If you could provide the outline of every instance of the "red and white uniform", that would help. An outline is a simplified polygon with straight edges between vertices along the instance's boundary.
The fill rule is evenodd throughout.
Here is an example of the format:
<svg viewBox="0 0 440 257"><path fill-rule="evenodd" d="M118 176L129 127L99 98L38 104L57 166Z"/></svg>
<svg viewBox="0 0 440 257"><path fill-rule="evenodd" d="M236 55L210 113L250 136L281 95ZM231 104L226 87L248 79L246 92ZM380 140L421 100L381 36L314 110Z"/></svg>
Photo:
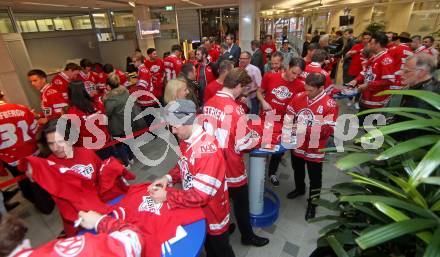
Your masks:
<svg viewBox="0 0 440 257"><path fill-rule="evenodd" d="M144 62L146 68L150 71L152 78L152 83L154 87L153 92L156 98L160 99L163 95L164 90L163 86L164 72L164 65L163 61L159 58L158 57L155 61L151 61L146 58Z"/></svg>
<svg viewBox="0 0 440 257"><path fill-rule="evenodd" d="M438 54L439 54L437 50L433 47L431 47L429 48L423 45L422 46L415 50L414 53L415 54L417 54L424 53L434 57L434 60L437 65L438 59Z"/></svg>
<svg viewBox="0 0 440 257"><path fill-rule="evenodd" d="M335 101L323 91L313 99L310 100L306 92L302 92L294 96L291 102L287 107L285 122L292 122L297 124L297 148L292 151L297 156L309 161L316 162L323 162L325 154L319 151L325 148L328 138L333 134L335 124L338 114L338 107ZM302 133L298 131L305 131Z"/></svg>
<svg viewBox="0 0 440 257"><path fill-rule="evenodd" d="M247 183L247 177L242 150L247 149L246 146L251 138L253 131L248 129L246 116L242 107L237 103L232 95L223 91L218 91L216 95L206 102L203 108L204 118L204 127L210 134L215 135L220 146L223 150L223 152L227 161L226 180L229 187L239 187Z"/></svg>
<svg viewBox="0 0 440 257"><path fill-rule="evenodd" d="M147 95L143 95L139 97L137 101L139 105L144 107L157 105L156 104L154 92L154 86L152 80L152 75L149 69L143 64L141 64L138 68L138 78L136 87L136 91L143 91L148 93Z"/></svg>
<svg viewBox="0 0 440 257"><path fill-rule="evenodd" d="M205 103L211 98L219 91L223 88L223 83L221 83L217 80L213 80L207 85L204 91L204 100L203 102Z"/></svg>
<svg viewBox="0 0 440 257"><path fill-rule="evenodd" d="M104 145L104 144L110 140L110 135L105 124L105 109L103 103L100 101L95 101L94 106L95 113L86 113L78 108L74 106L69 107L66 114L72 115L76 115L79 119L71 120L76 126L79 130L79 138L76 144L90 149L101 149Z"/></svg>
<svg viewBox="0 0 440 257"><path fill-rule="evenodd" d="M176 79L179 74L183 63L181 59L174 55L169 55L171 56L167 56L164 60L165 74L168 81L172 79Z"/></svg>
<svg viewBox="0 0 440 257"><path fill-rule="evenodd" d="M56 86L52 84L46 84L41 91L41 107L44 116L48 119L54 119L60 117L63 113L63 108L68 107L68 100L64 96L62 92Z"/></svg>
<svg viewBox="0 0 440 257"><path fill-rule="evenodd" d="M33 113L26 107L21 105L2 102L0 102L0 160L13 166L17 165L19 160L23 158L34 154L38 152L38 148L36 140L36 134L38 129L38 125Z"/></svg>
<svg viewBox="0 0 440 257"><path fill-rule="evenodd" d="M217 61L220 55L220 51L212 47L211 50L208 51L208 58L209 62L212 62L213 63Z"/></svg>
<svg viewBox="0 0 440 257"><path fill-rule="evenodd" d="M265 65L267 62L267 58L268 54L270 56L275 52L277 51L274 43L270 44L264 44L261 46L261 50L263 53L263 61Z"/></svg>
<svg viewBox="0 0 440 257"><path fill-rule="evenodd" d="M168 256L169 250L167 250L167 245L171 246L188 236L183 226L205 218L202 208L178 208L172 209L167 201L161 203L157 203L151 198L147 189L150 183L141 184L132 185L126 195L114 207L113 216L119 219L134 225L140 229L144 241L148 243L148 251L144 252L143 256L148 257L160 257L162 251L162 256Z"/></svg>
<svg viewBox="0 0 440 257"><path fill-rule="evenodd" d="M79 79L83 82L86 90L89 95L96 95L98 88L97 89L98 85L99 78L97 73L91 72L85 73L87 72L81 71L80 71L79 75Z"/></svg>
<svg viewBox="0 0 440 257"><path fill-rule="evenodd" d="M349 75L354 77L358 76L363 69L362 64L362 52L365 46L361 43L360 43L353 45L353 46L350 50L350 52L354 52L355 53L351 55L351 62L349 67L348 72Z"/></svg>
<svg viewBox="0 0 440 257"><path fill-rule="evenodd" d="M51 83L58 91L62 93L63 97L67 100L68 100L68 88L71 81L69 77L63 72L61 72L56 75L53 78L51 82Z"/></svg>
<svg viewBox="0 0 440 257"><path fill-rule="evenodd" d="M304 91L304 81L298 78L293 81L288 81L283 78L281 73L265 73L263 77L261 88L264 90L265 97L264 98L265 101L270 104L276 115L279 115L281 119L279 122L281 122L284 117L286 110L287 104L289 104L293 96L300 92ZM261 110L261 116L265 116L265 111Z"/></svg>
<svg viewBox="0 0 440 257"><path fill-rule="evenodd" d="M324 75L326 79L324 88L326 92L330 92L333 88L333 83L328 72L321 67L321 64L320 64L316 62L311 62L313 63L308 64L303 72L301 73L300 78L304 81L310 73L319 73Z"/></svg>
<svg viewBox="0 0 440 257"><path fill-rule="evenodd" d="M412 50L407 44L401 43L401 44L391 47L388 51L389 54L393 60L395 67L396 72L395 74L395 78L396 80L395 85L391 86L390 89L400 89L402 85L401 82L401 77L403 69L408 57L414 54Z"/></svg>
<svg viewBox="0 0 440 257"><path fill-rule="evenodd" d="M226 166L228 162L224 159L223 154L214 137L209 135L200 127L194 131L189 139L180 142L180 147L182 154L178 161L177 165L169 172L168 177L172 183L182 183L183 190L172 188L167 188L167 203L171 209L179 208L198 207L202 207L207 220L207 230L209 235L219 235L227 232L229 225L229 216L230 210L228 188L225 180Z"/></svg>
<svg viewBox="0 0 440 257"><path fill-rule="evenodd" d="M88 257L92 256L99 257L142 257L142 252L146 252L145 245L139 229L134 226L112 218L105 216L98 221L96 228L97 234L86 233L80 236L76 236L63 239L54 240L35 249L29 247L17 247L12 253L7 256L11 257Z"/></svg>
<svg viewBox="0 0 440 257"><path fill-rule="evenodd" d="M109 74L107 74L103 72L102 72L98 74L98 83L99 95L102 96L107 90L106 86L107 84L107 79ZM126 74L120 70L116 69L114 69L113 73L114 73L118 76L120 81L120 85L127 87L130 86L130 82L129 82Z"/></svg>
<svg viewBox="0 0 440 257"><path fill-rule="evenodd" d="M380 92L388 89L395 84L395 66L391 57L388 53L388 50L384 50L369 59L366 65L366 67L359 75L356 79L358 85L363 83L367 84L367 88L362 92L360 100L361 105L367 108L379 108L384 107L388 102L391 96L376 96L376 94Z"/></svg>

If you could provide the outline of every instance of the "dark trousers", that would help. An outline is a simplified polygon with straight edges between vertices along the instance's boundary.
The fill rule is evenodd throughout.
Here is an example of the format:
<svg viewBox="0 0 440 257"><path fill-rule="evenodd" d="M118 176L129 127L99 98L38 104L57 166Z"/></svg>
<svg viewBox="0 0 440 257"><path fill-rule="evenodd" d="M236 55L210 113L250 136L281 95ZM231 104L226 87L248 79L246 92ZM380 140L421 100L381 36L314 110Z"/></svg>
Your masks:
<svg viewBox="0 0 440 257"><path fill-rule="evenodd" d="M115 150L113 146L109 146L109 147L104 148L96 151L95 153L101 158L99 159L105 160L113 156L117 156L115 154Z"/></svg>
<svg viewBox="0 0 440 257"><path fill-rule="evenodd" d="M234 214L236 218L238 227L240 231L242 238L247 239L252 238L254 235L250 222L249 207L249 198L248 185L246 184L239 187L229 187L229 193L232 200Z"/></svg>
<svg viewBox="0 0 440 257"><path fill-rule="evenodd" d="M117 157L120 158L124 165L128 165L130 160L134 158L133 152L131 150L129 146L122 142L115 145Z"/></svg>
<svg viewBox="0 0 440 257"><path fill-rule="evenodd" d="M49 193L48 193L36 183L31 182L29 179L25 179L17 183L20 189L24 198L33 203L36 208L43 214L50 214L54 208L55 204L51 197ZM19 176L25 174L19 171L17 167L9 165L10 164L3 163L5 167L9 170L11 174L15 177Z"/></svg>
<svg viewBox="0 0 440 257"><path fill-rule="evenodd" d="M319 194L322 186L322 162L314 162L308 161L300 157L296 157L293 153L291 159L292 163L292 167L294 171L294 178L296 190L304 192L305 190L305 167L307 164L307 171L310 182L309 199L317 197L319 198Z"/></svg>
<svg viewBox="0 0 440 257"><path fill-rule="evenodd" d="M206 256L209 257L235 257L235 255L231 246L229 243L229 232L227 231L220 235L211 235L207 234L204 246L205 246Z"/></svg>
<svg viewBox="0 0 440 257"><path fill-rule="evenodd" d="M271 175L275 175L278 169L279 164L281 160L284 155L284 153L281 153L277 154L272 154L271 157L269 164L269 178Z"/></svg>

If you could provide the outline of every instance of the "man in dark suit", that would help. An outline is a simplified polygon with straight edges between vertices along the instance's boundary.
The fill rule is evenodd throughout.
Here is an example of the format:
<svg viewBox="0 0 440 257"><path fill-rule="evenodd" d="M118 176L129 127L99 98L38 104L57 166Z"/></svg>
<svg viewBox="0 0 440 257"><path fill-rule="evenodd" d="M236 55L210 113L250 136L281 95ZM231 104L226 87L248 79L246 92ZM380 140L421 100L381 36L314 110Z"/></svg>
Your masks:
<svg viewBox="0 0 440 257"><path fill-rule="evenodd" d="M226 37L226 43L228 47L228 51L233 57L233 59L235 67L239 66L238 65L241 52L241 48L237 45L235 43L235 36L232 34L228 34Z"/></svg>
<svg viewBox="0 0 440 257"><path fill-rule="evenodd" d="M263 54L260 48L260 42L257 40L252 40L251 43L251 48L254 53L253 54L251 60L251 64L259 68L262 75L264 72L264 67Z"/></svg>

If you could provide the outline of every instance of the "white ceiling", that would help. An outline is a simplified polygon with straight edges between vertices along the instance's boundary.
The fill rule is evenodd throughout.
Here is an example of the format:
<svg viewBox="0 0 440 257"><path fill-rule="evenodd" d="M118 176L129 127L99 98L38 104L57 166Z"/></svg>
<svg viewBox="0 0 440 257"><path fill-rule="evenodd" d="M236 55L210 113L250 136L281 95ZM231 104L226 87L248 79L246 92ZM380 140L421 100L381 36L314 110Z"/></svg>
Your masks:
<svg viewBox="0 0 440 257"><path fill-rule="evenodd" d="M10 6L16 10L31 11L37 11L41 10L52 11L84 11L88 9L131 9L132 7L128 5L128 1L134 1L138 5L144 5L154 7L161 7L169 5L176 5L177 8L182 8L202 6L237 5L238 0L154 0L156 1L148 0L0 0L0 7Z"/></svg>

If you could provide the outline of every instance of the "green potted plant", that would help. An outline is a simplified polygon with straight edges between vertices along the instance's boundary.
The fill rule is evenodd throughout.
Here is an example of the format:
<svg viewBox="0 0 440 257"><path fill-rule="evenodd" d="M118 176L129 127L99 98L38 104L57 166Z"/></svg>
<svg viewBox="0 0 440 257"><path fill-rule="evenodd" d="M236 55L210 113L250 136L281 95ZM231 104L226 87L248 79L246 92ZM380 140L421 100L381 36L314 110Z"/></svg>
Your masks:
<svg viewBox="0 0 440 257"><path fill-rule="evenodd" d="M414 108L388 107L364 112L359 114L366 114L378 112L404 116L408 119L402 122L386 125L368 133L357 139L358 142L371 140L379 130L384 135L384 142L381 148L376 150L366 150L356 146L350 148L350 153L337 161L336 166L353 178L351 182L338 184L322 192L335 195L336 201L329 201L324 199L318 200L317 204L329 210L332 213L316 218L310 222L329 222L320 231L318 242L318 249L331 249L334 255L340 257L370 256L379 257L383 256L404 257L429 257L440 256L440 177L438 173L440 162L440 112ZM385 91L380 94L394 94L409 95L420 98L440 110L440 95L425 91L401 90L399 91ZM428 132L419 137L404 141L398 141L392 136L413 129L419 129Z"/></svg>

